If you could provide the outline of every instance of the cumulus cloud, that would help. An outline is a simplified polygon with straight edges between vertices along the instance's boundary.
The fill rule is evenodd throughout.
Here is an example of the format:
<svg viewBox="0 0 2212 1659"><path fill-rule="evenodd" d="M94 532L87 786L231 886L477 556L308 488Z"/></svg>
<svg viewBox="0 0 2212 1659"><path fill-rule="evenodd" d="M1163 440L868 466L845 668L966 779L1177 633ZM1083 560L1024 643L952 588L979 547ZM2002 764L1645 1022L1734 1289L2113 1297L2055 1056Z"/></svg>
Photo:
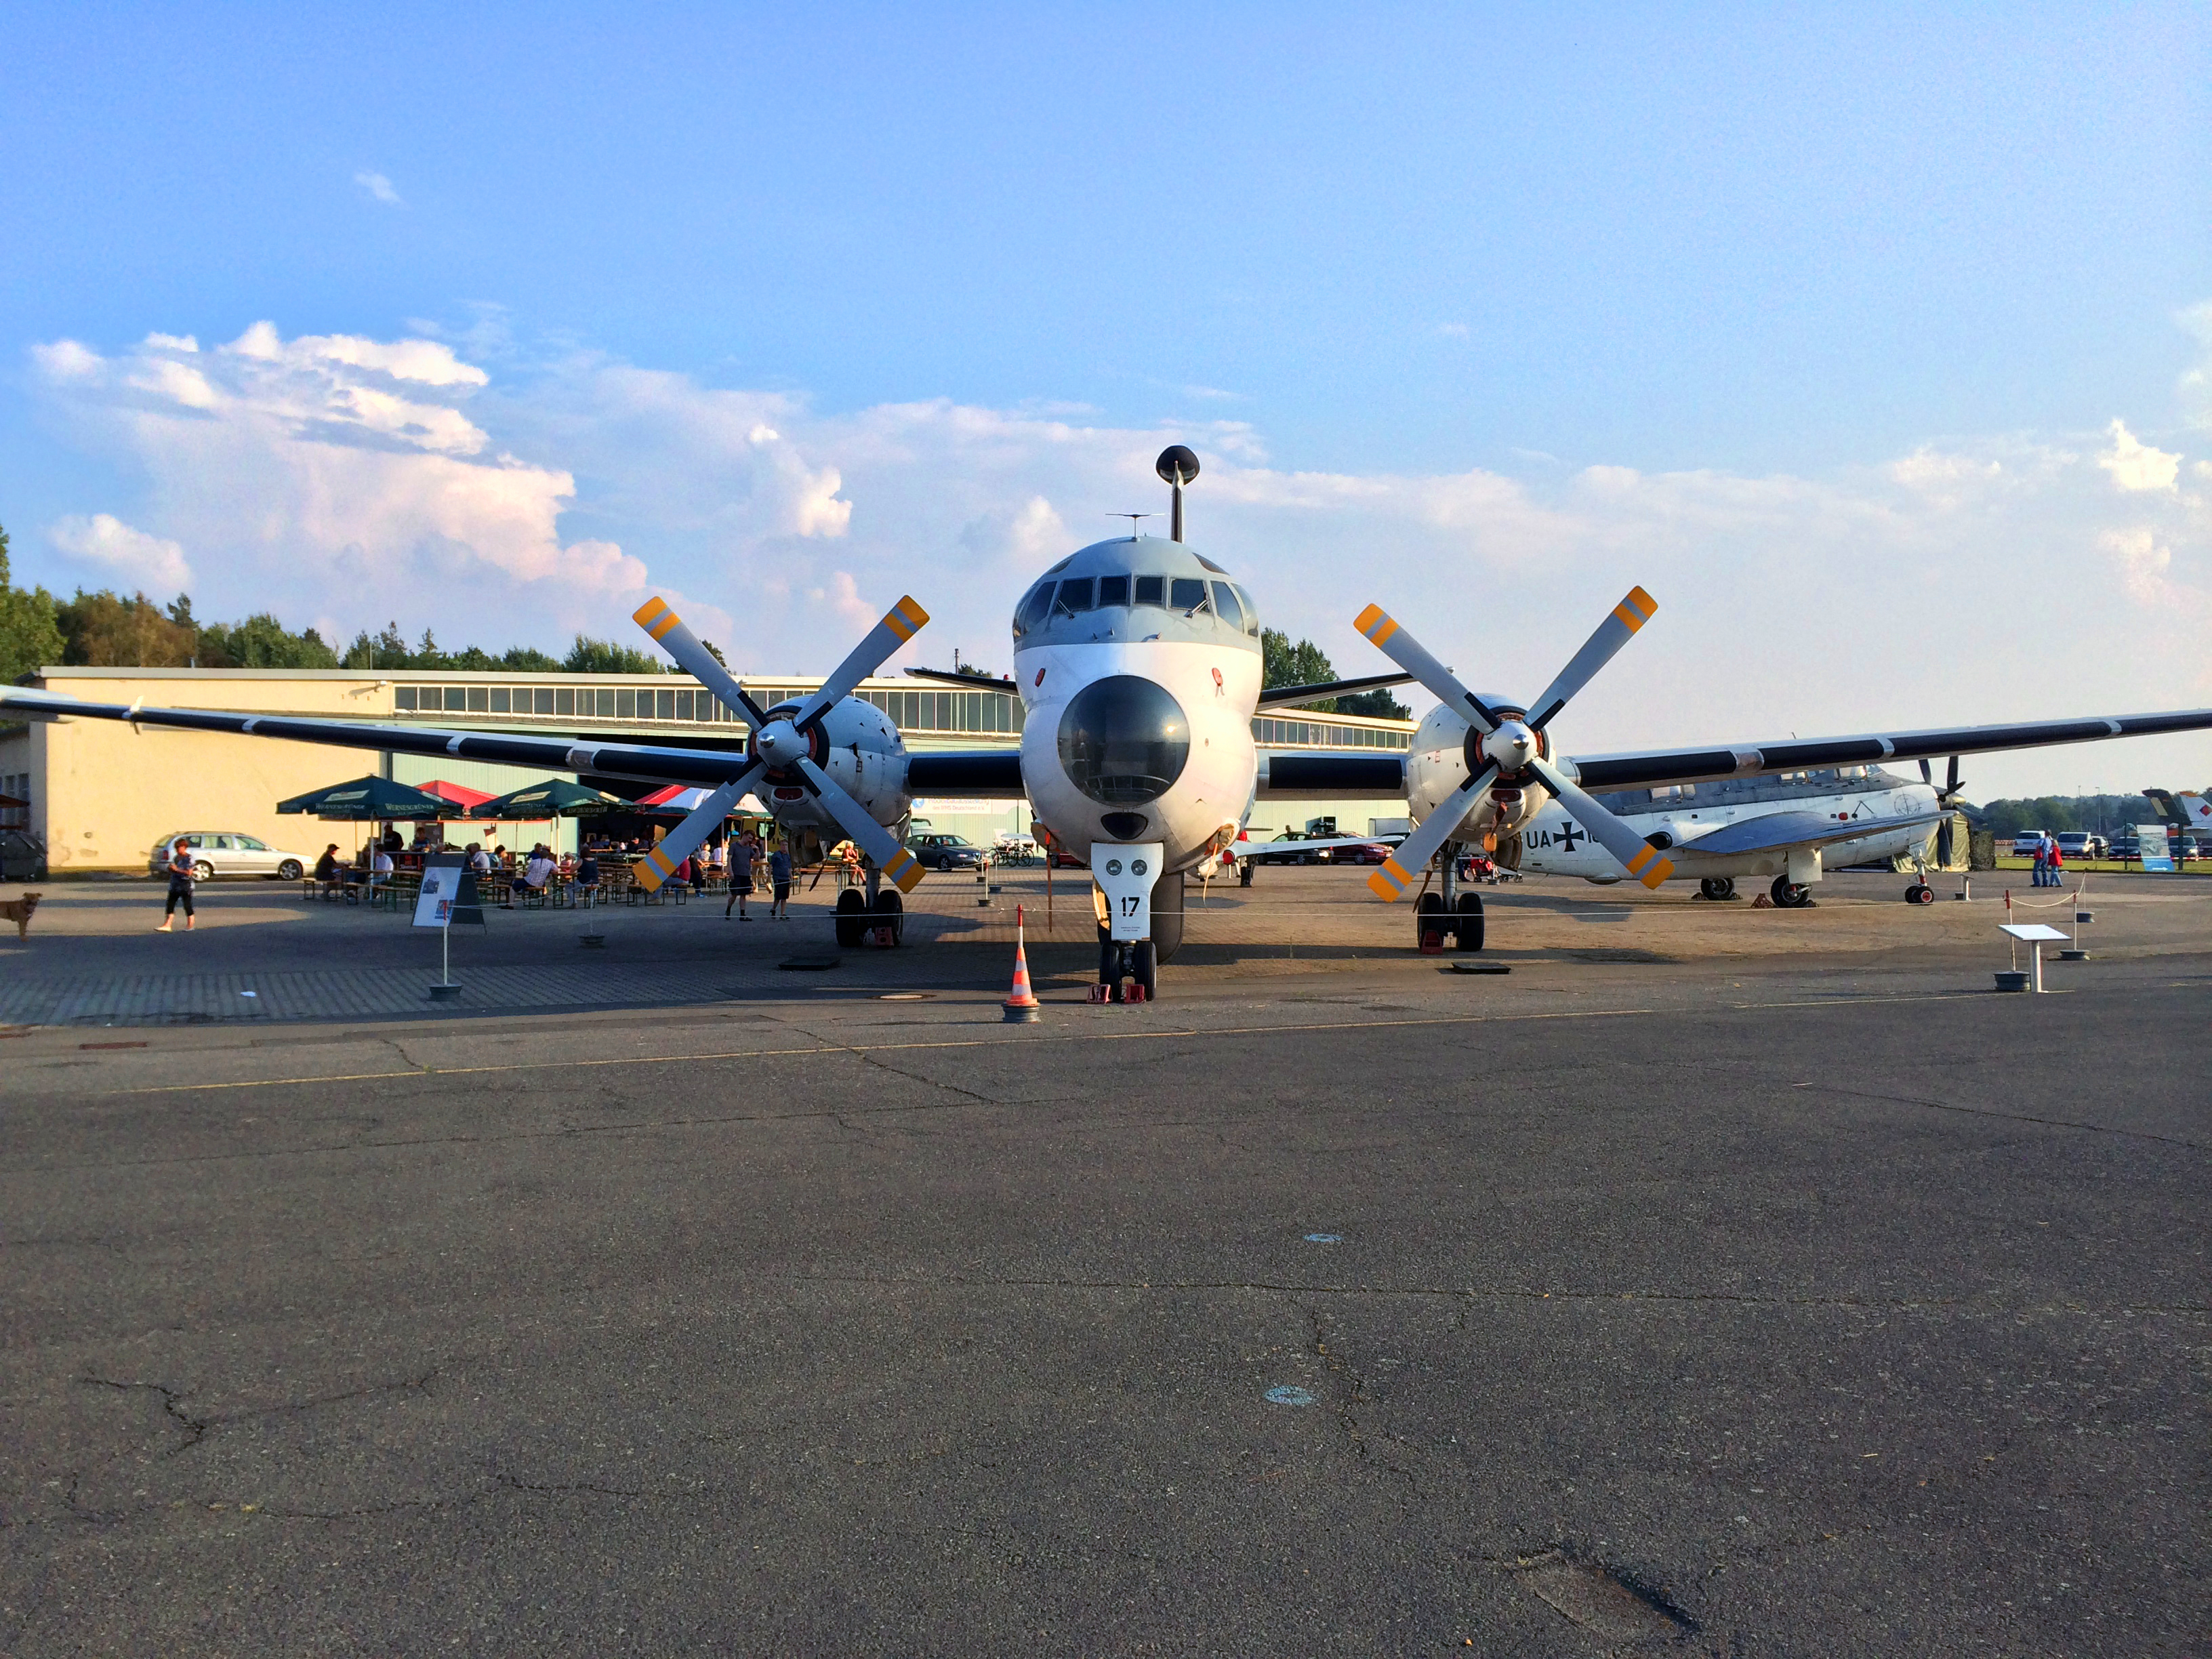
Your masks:
<svg viewBox="0 0 2212 1659"><path fill-rule="evenodd" d="M405 204L389 178L380 172L363 170L354 174L354 181L369 198L389 206L404 207Z"/></svg>
<svg viewBox="0 0 2212 1659"><path fill-rule="evenodd" d="M2115 418L2108 427L2112 447L2098 457L2098 465L2110 475L2115 486L2123 491L2136 492L2173 489L2182 457L2178 453L2163 452L2139 441L2121 420Z"/></svg>
<svg viewBox="0 0 2212 1659"><path fill-rule="evenodd" d="M102 579L163 595L184 591L192 581L192 572L179 543L144 532L105 513L64 517L49 529L49 539L64 554L101 568Z"/></svg>
<svg viewBox="0 0 2212 1659"><path fill-rule="evenodd" d="M221 574L209 602L324 612L339 592L356 596L364 623L494 598L510 606L534 589L530 607L573 625L598 621L601 606L643 587L645 567L603 535L562 543L556 524L576 490L568 470L530 463L495 445L460 405L489 377L438 342L315 335L285 340L272 325L258 322L230 343L204 352L191 337L156 334L112 358L67 340L33 349L47 391L88 440L123 451L149 479L145 517L197 548Z"/></svg>
<svg viewBox="0 0 2212 1659"><path fill-rule="evenodd" d="M665 592L746 671L826 671L902 592L915 593L935 619L893 662L1010 664L1007 615L1025 586L1073 547L1128 532L1116 513L1165 509L1152 460L1167 442L1191 443L1205 464L1189 499L1190 537L1253 592L1268 623L1316 640L1346 675L1382 666L1350 619L1370 599L1383 604L1480 688L1526 696L1543 684L1633 582L1657 595L1662 612L1562 720L1570 752L2163 706L2212 690L2202 623L2212 591L2212 483L2127 430L1929 443L1875 465L1757 475L1608 465L1375 473L1276 462L1250 422L1112 424L1076 404L986 408L942 398L824 411L793 392L724 387L581 351L550 358L502 352L496 376L439 340L282 335L260 325L225 347L158 335L113 356L64 340L33 354L47 398L149 480L119 514L193 550L210 615L270 603L289 614L403 623L495 644L627 630L649 553ZM1976 784L1996 793L2050 786L2048 758L1984 762ZM2199 775L2212 772L2212 746L2176 738ZM2106 763L2149 766L2151 745Z"/></svg>

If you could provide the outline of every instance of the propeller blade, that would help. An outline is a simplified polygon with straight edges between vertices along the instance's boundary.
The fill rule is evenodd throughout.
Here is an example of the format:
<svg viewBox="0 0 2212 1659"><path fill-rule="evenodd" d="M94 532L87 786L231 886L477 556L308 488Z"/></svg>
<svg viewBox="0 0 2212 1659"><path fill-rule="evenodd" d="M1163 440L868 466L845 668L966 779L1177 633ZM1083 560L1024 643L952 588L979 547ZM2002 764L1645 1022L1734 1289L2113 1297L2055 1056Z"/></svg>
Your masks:
<svg viewBox="0 0 2212 1659"><path fill-rule="evenodd" d="M1945 798L1955 797L1962 787L1959 769L1960 757L1954 754L1948 757L1947 785L1944 793Z"/></svg>
<svg viewBox="0 0 2212 1659"><path fill-rule="evenodd" d="M1496 764L1486 765L1431 811L1367 879L1370 890L1387 902L1401 896L1413 881L1414 872L1420 871L1485 793L1498 774Z"/></svg>
<svg viewBox="0 0 2212 1659"><path fill-rule="evenodd" d="M1632 829L1549 763L1539 758L1530 763L1563 807L1634 877L1648 888L1656 890L1673 872L1673 865Z"/></svg>
<svg viewBox="0 0 2212 1659"><path fill-rule="evenodd" d="M1656 601L1640 586L1633 587L1531 707L1530 726L1540 732L1656 611Z"/></svg>
<svg viewBox="0 0 2212 1659"><path fill-rule="evenodd" d="M1450 708L1466 712L1486 734L1496 729L1499 718L1380 607L1370 604L1355 619L1355 627L1375 645Z"/></svg>
<svg viewBox="0 0 2212 1659"><path fill-rule="evenodd" d="M634 618L677 663L728 706L744 711L756 733L765 722L765 714L667 604L656 595L634 614Z"/></svg>
<svg viewBox="0 0 2212 1659"><path fill-rule="evenodd" d="M826 808L847 834L903 893L911 892L924 874L918 860L853 797L811 758L801 757L797 765Z"/></svg>
<svg viewBox="0 0 2212 1659"><path fill-rule="evenodd" d="M909 596L902 597L848 655L817 691L810 697L792 720L794 726L803 727L825 709L848 696L861 680L870 676L900 647L929 621L928 614Z"/></svg>
<svg viewBox="0 0 2212 1659"><path fill-rule="evenodd" d="M649 892L655 891L672 876L677 867L711 835L765 768L765 763L756 763L737 778L718 787L633 866L632 878Z"/></svg>
<svg viewBox="0 0 2212 1659"><path fill-rule="evenodd" d="M1932 770L1929 760L1923 757L1918 762L1919 769L1923 783L1932 786ZM1955 762L1953 770L1955 774Z"/></svg>

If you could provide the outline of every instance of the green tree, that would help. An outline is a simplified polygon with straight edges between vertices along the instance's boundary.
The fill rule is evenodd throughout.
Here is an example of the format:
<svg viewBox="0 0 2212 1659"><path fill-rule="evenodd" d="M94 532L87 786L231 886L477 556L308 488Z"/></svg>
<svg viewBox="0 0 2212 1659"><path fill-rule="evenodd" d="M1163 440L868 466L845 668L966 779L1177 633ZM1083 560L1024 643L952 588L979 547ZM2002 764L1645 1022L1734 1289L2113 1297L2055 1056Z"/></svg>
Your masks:
<svg viewBox="0 0 2212 1659"><path fill-rule="evenodd" d="M497 667L527 672L553 672L562 671L562 663L547 653L530 647L510 647L499 659Z"/></svg>
<svg viewBox="0 0 2212 1659"><path fill-rule="evenodd" d="M1367 692L1342 696L1334 700L1338 713L1372 717L1403 720L1410 718L1411 709L1395 697L1388 688L1377 688Z"/></svg>
<svg viewBox="0 0 2212 1659"><path fill-rule="evenodd" d="M44 666L62 663L66 645L57 617L57 606L52 596L42 587L27 591L12 586L9 558L9 540L4 528L0 528L0 683L11 684Z"/></svg>
<svg viewBox="0 0 2212 1659"><path fill-rule="evenodd" d="M187 666L196 653L197 630L181 623L140 593L125 599L107 589L89 593L80 588L71 599L56 606L56 618L64 639L64 662L70 665L112 666Z"/></svg>
<svg viewBox="0 0 2212 1659"><path fill-rule="evenodd" d="M211 623L198 629L197 659L201 666L240 668L296 669L332 669L340 666L337 655L313 627L298 635L287 630L272 613L256 613L236 624ZM189 601L180 600L184 619L190 617ZM172 617L177 617L177 607L172 607Z"/></svg>
<svg viewBox="0 0 2212 1659"><path fill-rule="evenodd" d="M1292 644L1283 631L1263 628L1261 638L1263 659L1263 687L1267 689L1328 683L1338 678L1327 655L1310 641L1303 639ZM1319 712L1335 712L1339 706L1334 699L1306 705Z"/></svg>
<svg viewBox="0 0 2212 1659"><path fill-rule="evenodd" d="M665 672L660 662L643 651L612 641L593 640L579 634L561 668L567 672L659 674Z"/></svg>

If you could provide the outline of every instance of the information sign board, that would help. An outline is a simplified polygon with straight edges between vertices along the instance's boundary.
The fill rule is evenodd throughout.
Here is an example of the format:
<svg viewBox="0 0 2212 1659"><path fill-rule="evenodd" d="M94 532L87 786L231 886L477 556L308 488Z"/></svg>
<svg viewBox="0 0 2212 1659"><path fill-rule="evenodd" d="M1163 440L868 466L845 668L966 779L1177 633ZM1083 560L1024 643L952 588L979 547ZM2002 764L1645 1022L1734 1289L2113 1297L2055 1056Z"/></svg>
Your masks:
<svg viewBox="0 0 2212 1659"><path fill-rule="evenodd" d="M2170 853L2166 829L2163 823L2134 825L2137 837L2140 858L2143 871L2172 872L2174 867Z"/></svg>

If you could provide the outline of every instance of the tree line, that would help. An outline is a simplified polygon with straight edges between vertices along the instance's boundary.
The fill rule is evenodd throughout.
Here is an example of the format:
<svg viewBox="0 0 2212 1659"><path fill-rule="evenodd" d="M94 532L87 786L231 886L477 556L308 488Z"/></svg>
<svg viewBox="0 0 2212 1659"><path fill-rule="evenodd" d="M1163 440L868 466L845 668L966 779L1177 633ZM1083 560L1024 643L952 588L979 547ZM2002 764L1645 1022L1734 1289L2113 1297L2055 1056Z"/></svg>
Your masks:
<svg viewBox="0 0 2212 1659"><path fill-rule="evenodd" d="M1301 639L1293 644L1281 630L1262 629L1263 688L1331 683L1339 677L1327 655L1310 640ZM1388 688L1380 688L1365 693L1337 697L1304 706L1315 710L1380 718L1409 719L1410 710L1394 697Z"/></svg>
<svg viewBox="0 0 2212 1659"><path fill-rule="evenodd" d="M161 606L143 594L79 589L68 599L58 599L42 587L21 589L12 583L7 532L0 527L0 684L11 684L45 665L403 671L447 671L654 674L669 672L658 657L641 648L578 635L560 658L528 646L494 653L472 645L453 651L441 647L428 629L411 645L392 623L375 634L362 629L347 646L325 641L313 626L295 633L270 611L257 612L234 623L199 621L187 594Z"/></svg>

